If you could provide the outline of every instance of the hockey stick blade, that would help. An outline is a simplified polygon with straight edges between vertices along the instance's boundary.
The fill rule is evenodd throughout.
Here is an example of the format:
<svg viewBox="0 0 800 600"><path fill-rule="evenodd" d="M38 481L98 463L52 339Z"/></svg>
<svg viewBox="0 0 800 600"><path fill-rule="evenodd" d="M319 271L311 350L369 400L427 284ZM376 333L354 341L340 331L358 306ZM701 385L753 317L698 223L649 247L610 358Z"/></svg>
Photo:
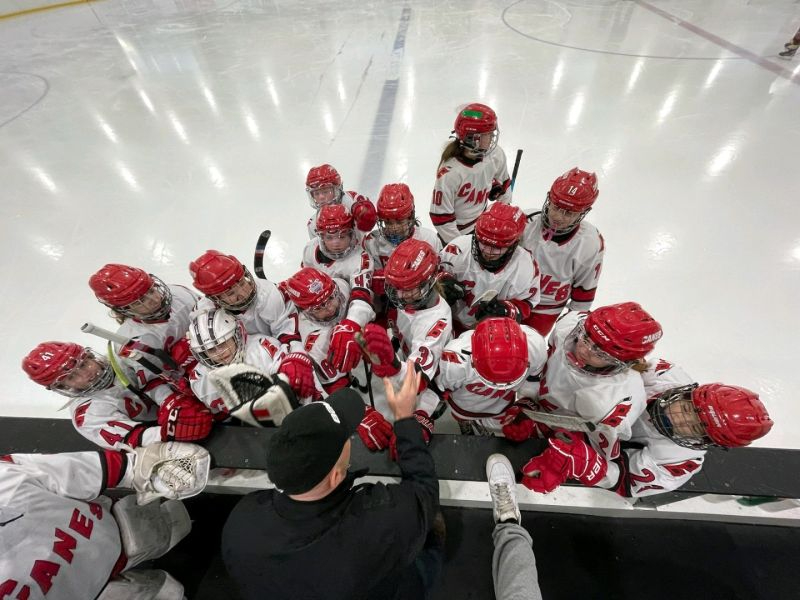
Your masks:
<svg viewBox="0 0 800 600"><path fill-rule="evenodd" d="M263 259L266 246L271 236L271 230L264 230L259 236L256 245L254 255L254 272L257 277L261 279L266 279L263 267Z"/></svg>
<svg viewBox="0 0 800 600"><path fill-rule="evenodd" d="M560 415L542 412L523 408L522 412L532 420L543 424L555 429L564 429L570 431L577 431L587 433L595 432L596 426L592 423L576 416Z"/></svg>

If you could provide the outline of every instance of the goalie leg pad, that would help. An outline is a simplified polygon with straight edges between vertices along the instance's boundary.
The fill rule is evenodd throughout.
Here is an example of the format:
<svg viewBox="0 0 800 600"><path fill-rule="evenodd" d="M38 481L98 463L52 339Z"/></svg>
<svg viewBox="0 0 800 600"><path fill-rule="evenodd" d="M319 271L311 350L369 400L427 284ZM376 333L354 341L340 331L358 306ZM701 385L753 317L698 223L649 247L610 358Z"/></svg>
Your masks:
<svg viewBox="0 0 800 600"><path fill-rule="evenodd" d="M128 571L110 581L96 600L125 600L138 599L159 600L184 600L184 587L168 573L162 570L139 569Z"/></svg>
<svg viewBox="0 0 800 600"><path fill-rule="evenodd" d="M142 562L162 556L189 532L191 526L190 518L185 508L179 501L170 501L171 506L165 507L156 501L142 506L137 504L135 495L129 495L114 504L112 511L119 528L122 547L128 559L128 568L134 567Z"/></svg>

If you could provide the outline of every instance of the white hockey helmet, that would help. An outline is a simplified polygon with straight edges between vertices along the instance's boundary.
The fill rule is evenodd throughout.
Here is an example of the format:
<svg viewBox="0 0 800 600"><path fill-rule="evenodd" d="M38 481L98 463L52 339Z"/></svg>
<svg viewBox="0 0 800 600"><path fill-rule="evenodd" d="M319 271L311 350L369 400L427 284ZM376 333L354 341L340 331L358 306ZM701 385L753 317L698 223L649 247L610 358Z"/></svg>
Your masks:
<svg viewBox="0 0 800 600"><path fill-rule="evenodd" d="M201 364L213 368L243 361L244 356L246 336L243 324L236 316L223 309L214 308L200 311L192 315L188 333L190 348L193 355Z"/></svg>

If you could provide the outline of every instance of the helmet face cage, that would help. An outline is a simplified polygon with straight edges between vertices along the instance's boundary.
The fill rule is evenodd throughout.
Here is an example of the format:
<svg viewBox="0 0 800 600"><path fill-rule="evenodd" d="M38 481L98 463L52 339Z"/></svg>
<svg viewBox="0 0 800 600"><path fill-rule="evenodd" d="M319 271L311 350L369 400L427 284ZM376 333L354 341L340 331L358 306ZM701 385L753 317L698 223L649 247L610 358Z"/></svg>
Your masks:
<svg viewBox="0 0 800 600"><path fill-rule="evenodd" d="M194 357L202 364L208 367L213 368L242 362L244 358L245 342L244 327L240 320L232 315L215 310L211 310L199 314L191 321L189 334L190 349ZM209 352L229 341L233 340L235 351L229 362L222 362L210 357ZM219 329L222 325L222 331L214 331Z"/></svg>
<svg viewBox="0 0 800 600"><path fill-rule="evenodd" d="M393 246L397 246L403 241L412 237L416 228L420 225L419 221L415 218L415 214L412 212L411 216L403 219L388 219L378 218L378 229L382 237ZM404 233L389 233L387 226L388 223L404 223L406 229ZM397 229L401 228L398 225Z"/></svg>
<svg viewBox="0 0 800 600"><path fill-rule="evenodd" d="M62 372L47 388L67 397L75 398L87 397L112 385L114 381L115 375L111 366L107 359L88 347L83 350L78 358L70 358L61 368ZM86 369L90 363L96 363L99 367L99 371L93 380L84 389L77 389L70 386L66 381L80 369Z"/></svg>
<svg viewBox="0 0 800 600"><path fill-rule="evenodd" d="M499 137L499 132L498 128L494 128L491 132L477 132L469 133L458 139L461 146L474 156L483 158L495 150L497 146ZM486 148L481 148L481 139L487 135L491 135L490 142Z"/></svg>
<svg viewBox="0 0 800 600"><path fill-rule="evenodd" d="M523 372L523 374L515 380L507 383L500 383L487 379L475 368L474 370L475 374L486 387L497 390L503 391L517 388L526 378L528 374L527 370Z"/></svg>
<svg viewBox="0 0 800 600"><path fill-rule="evenodd" d="M471 247L473 258L478 262L480 266L487 270L494 272L505 266L509 261L513 255L519 243L518 240L506 248L506 252L497 258L490 260L486 259L480 249L479 244L492 245L479 240L477 233L473 233L472 245Z"/></svg>
<svg viewBox="0 0 800 600"><path fill-rule="evenodd" d="M610 376L618 374L628 368L630 364L616 358L604 351L592 341L585 329L585 317L572 330L565 339L563 349L568 367L580 373L601 376ZM606 366L598 367L593 366L581 360L578 356L576 351L580 343L595 357L606 363Z"/></svg>
<svg viewBox="0 0 800 600"><path fill-rule="evenodd" d="M716 444L706 435L692 435L678 434L668 413L668 407L680 401L687 402L697 415L692 399L693 392L698 386L697 382L689 385L668 390L649 403L647 410L653 424L657 431L678 445L690 449L701 450ZM705 429L700 420L698 415L698 423Z"/></svg>
<svg viewBox="0 0 800 600"><path fill-rule="evenodd" d="M436 279L434 276L423 282L420 285L400 291L404 292L402 299L397 288L387 280L385 282L385 291L391 303L396 307L400 309L410 309L419 310L427 307L434 292ZM409 298L410 294L413 289L418 291L415 298Z"/></svg>
<svg viewBox="0 0 800 600"><path fill-rule="evenodd" d="M153 275L149 275L153 278L153 283L146 293L138 299L125 306L114 306L107 304L113 311L123 316L146 322L151 322L162 321L168 318L170 314L172 298L172 294L168 286L159 278ZM158 294L160 298L160 302L157 308L147 314L143 314L137 309L144 306L143 299L154 293Z"/></svg>
<svg viewBox="0 0 800 600"><path fill-rule="evenodd" d="M243 276L226 291L216 295L211 295L207 296L219 307L234 312L243 312L252 305L256 298L257 294L257 289L255 281L247 268L243 264L244 272ZM247 297L235 304L232 304L221 299L221 295L230 293L233 289L246 284L249 284L251 290Z"/></svg>
<svg viewBox="0 0 800 600"><path fill-rule="evenodd" d="M305 317L316 324L323 325L327 325L333 323L338 323L346 314L347 305L344 296L339 287L335 285L335 291L330 295L314 307L303 309L298 307ZM336 311L329 317L325 319L315 316L319 311L327 308L335 302L337 303Z"/></svg>
<svg viewBox="0 0 800 600"><path fill-rule="evenodd" d="M335 260L343 258L350 254L355 248L357 244L357 238L355 234L355 230L353 227L341 230L333 232L323 231L318 231L319 247L321 253L331 260ZM326 243L326 239L330 240L335 239L344 239L345 236L349 236L350 240L349 244L342 250L336 252L329 249Z"/></svg>
<svg viewBox="0 0 800 600"><path fill-rule="evenodd" d="M541 221L543 230L547 231L550 236L558 236L565 235L576 229L584 218L588 213L590 209L588 208L580 213L577 219L570 225L561 229L556 229L552 226L549 215L549 210L551 206L555 206L550 199L550 194L548 193L541 212Z"/></svg>
<svg viewBox="0 0 800 600"><path fill-rule="evenodd" d="M317 209L327 205L341 203L343 196L343 187L341 184L337 185L333 184L324 183L314 187L307 186L306 190L309 201L312 208Z"/></svg>

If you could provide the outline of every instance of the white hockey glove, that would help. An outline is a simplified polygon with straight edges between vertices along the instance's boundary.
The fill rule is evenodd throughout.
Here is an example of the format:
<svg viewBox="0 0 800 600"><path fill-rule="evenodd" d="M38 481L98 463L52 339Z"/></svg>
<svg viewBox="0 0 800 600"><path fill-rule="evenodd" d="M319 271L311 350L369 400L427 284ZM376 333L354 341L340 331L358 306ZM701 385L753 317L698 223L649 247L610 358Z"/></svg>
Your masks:
<svg viewBox="0 0 800 600"><path fill-rule="evenodd" d="M206 487L210 468L210 455L207 450L195 444L179 442L157 443L134 449L129 457L132 462L132 487L137 493L137 503L142 506L161 497L178 500L188 498L200 493Z"/></svg>
<svg viewBox="0 0 800 600"><path fill-rule="evenodd" d="M287 415L300 405L285 375L281 374L270 376L249 365L239 363L218 368L209 373L210 380L220 393L223 401L230 414L240 420L252 426L263 427L264 421L279 426Z"/></svg>

